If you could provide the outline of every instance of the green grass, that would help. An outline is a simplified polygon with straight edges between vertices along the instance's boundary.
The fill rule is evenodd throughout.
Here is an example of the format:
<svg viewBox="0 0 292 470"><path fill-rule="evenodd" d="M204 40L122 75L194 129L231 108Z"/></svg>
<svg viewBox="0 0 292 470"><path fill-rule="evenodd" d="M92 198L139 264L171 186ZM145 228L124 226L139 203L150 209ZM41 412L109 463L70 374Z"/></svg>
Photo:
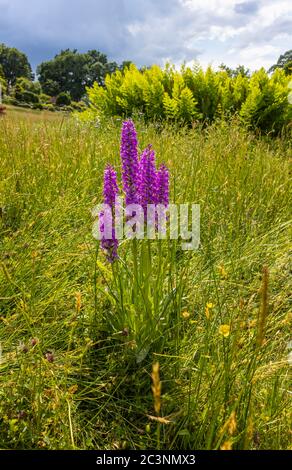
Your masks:
<svg viewBox="0 0 292 470"><path fill-rule="evenodd" d="M145 244L137 245L138 265L135 273L131 242L125 241L120 248L121 261L111 268L97 248L91 233L92 223L90 211L101 198L103 169L108 161L119 168L119 136L121 122L104 124L102 128L87 127L59 116L50 119L40 113L21 114L9 111L0 121L1 258L0 283L0 340L2 351L0 366L0 449L122 449L127 448L214 449L231 446L235 449L287 449L290 441L291 392L289 388L288 344L291 319L288 302L291 289L289 266L291 193L289 187L289 142L281 139L270 141L247 133L235 123L221 123L207 129L179 130L166 127L137 125L141 149L151 142L156 150L159 162L165 161L171 170L171 201L200 203L201 209L201 248L196 252L183 252L179 243L151 242L151 267ZM159 361L162 391L160 416L170 421L165 425L148 417L155 415L151 384L152 364ZM266 306L262 293L264 265L268 268L268 311L262 335L258 315ZM219 331L220 325L230 325L230 334L225 338ZM120 334L123 327L129 329L129 336Z"/></svg>
<svg viewBox="0 0 292 470"><path fill-rule="evenodd" d="M40 120L47 121L54 121L66 118L66 115L59 112L53 112L45 110L37 110L26 108L20 106L16 106L8 105L4 104L6 109L6 113L10 117L27 120L28 118L30 122L34 121L39 122Z"/></svg>

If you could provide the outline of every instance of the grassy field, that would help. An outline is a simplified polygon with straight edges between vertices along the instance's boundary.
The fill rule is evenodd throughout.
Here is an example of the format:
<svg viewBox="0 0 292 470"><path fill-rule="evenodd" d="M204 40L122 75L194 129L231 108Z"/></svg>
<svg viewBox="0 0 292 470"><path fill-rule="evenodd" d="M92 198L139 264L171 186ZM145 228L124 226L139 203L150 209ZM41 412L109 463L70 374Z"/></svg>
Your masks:
<svg viewBox="0 0 292 470"><path fill-rule="evenodd" d="M101 128L85 126L53 114L9 111L0 120L1 261L0 280L0 448L9 449L288 449L290 444L291 392L289 388L288 344L292 318L288 303L291 286L289 267L291 192L289 186L289 143L287 139L267 140L246 132L235 123L220 123L207 129L184 130L137 123L141 150L151 141L157 153L158 162L165 161L171 170L171 201L200 203L201 209L201 245L198 251L181 251L179 242L151 242L151 268L144 274L143 245L136 271L130 244L127 240L120 247L121 260L110 267L92 236L91 208L101 200L103 170L108 161L119 168L119 145L121 121L105 123ZM154 392L161 408L155 411L152 384L154 375ZM146 293L145 306L137 287L139 282Z"/></svg>
<svg viewBox="0 0 292 470"><path fill-rule="evenodd" d="M18 120L24 119L25 120L29 119L30 122L49 121L47 122L63 119L66 115L59 112L54 112L43 110L44 111L35 110L18 106L4 105L6 109L6 114L9 114L9 116Z"/></svg>

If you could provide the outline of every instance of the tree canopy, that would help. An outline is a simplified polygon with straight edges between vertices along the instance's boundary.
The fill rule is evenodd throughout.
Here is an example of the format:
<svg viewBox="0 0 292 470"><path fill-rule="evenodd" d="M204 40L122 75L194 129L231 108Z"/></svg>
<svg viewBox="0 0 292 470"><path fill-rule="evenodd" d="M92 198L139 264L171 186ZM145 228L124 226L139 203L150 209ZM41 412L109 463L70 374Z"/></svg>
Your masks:
<svg viewBox="0 0 292 470"><path fill-rule="evenodd" d="M0 64L5 78L9 86L13 86L15 84L18 77L24 77L32 80L33 76L31 67L27 57L24 53L15 48L10 48L4 44L0 44Z"/></svg>
<svg viewBox="0 0 292 470"><path fill-rule="evenodd" d="M280 56L276 64L273 65L269 70L269 72L272 72L279 68L279 69L283 69L286 75L292 75L292 49L287 51L284 54L280 55Z"/></svg>
<svg viewBox="0 0 292 470"><path fill-rule="evenodd" d="M234 70L223 63L219 66L219 70L226 71L228 75L232 78L234 78L240 75L244 77L249 77L250 75L250 70L242 65L238 65Z"/></svg>
<svg viewBox="0 0 292 470"><path fill-rule="evenodd" d="M52 60L41 63L37 68L37 75L45 93L50 93L53 91L57 94L61 92L69 92L73 100L78 100L84 95L86 86L92 86L94 81L103 86L106 74L114 72L119 66L114 62L108 62L106 55L96 50L91 50L85 53L80 53L75 50L66 49L57 54Z"/></svg>

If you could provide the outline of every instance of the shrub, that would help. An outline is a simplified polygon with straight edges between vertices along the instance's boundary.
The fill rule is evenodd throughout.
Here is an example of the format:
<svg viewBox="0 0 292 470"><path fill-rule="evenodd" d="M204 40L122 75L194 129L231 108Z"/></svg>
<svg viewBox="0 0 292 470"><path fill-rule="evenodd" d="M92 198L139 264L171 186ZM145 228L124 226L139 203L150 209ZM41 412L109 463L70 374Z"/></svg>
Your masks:
<svg viewBox="0 0 292 470"><path fill-rule="evenodd" d="M15 97L18 101L31 104L36 104L40 102L39 100L39 96L31 91L23 90L18 91L18 89L15 93Z"/></svg>
<svg viewBox="0 0 292 470"><path fill-rule="evenodd" d="M21 77L17 78L16 83L14 88L14 92L15 94L19 92L26 91L28 91L38 95L40 95L41 91L42 91L41 86L39 82L34 82L24 77Z"/></svg>
<svg viewBox="0 0 292 470"><path fill-rule="evenodd" d="M16 79L16 83L13 89L12 94L17 101L22 103L35 104L39 104L40 102L41 87L39 82L33 82L24 77L20 77Z"/></svg>
<svg viewBox="0 0 292 470"><path fill-rule="evenodd" d="M32 105L32 109L42 110L43 109L43 105L40 103L35 103L33 104Z"/></svg>
<svg viewBox="0 0 292 470"><path fill-rule="evenodd" d="M62 92L57 96L56 101L56 105L59 106L69 106L71 103L71 99L70 95L66 92Z"/></svg>
<svg viewBox="0 0 292 470"><path fill-rule="evenodd" d="M43 104L51 104L51 98L52 100L51 96L48 95L44 93L41 93L40 96L40 102Z"/></svg>
<svg viewBox="0 0 292 470"><path fill-rule="evenodd" d="M32 108L32 104L30 103L25 102L16 100L15 98L13 103L15 106L19 106L19 107L31 109Z"/></svg>
<svg viewBox="0 0 292 470"><path fill-rule="evenodd" d="M192 69L188 67L182 67L179 73L169 64L163 69L157 66L146 69L138 70L136 66L132 64L123 71L117 71L111 75L106 77L104 87L95 83L92 88L87 88L89 108L80 114L80 119L86 121L90 120L95 121L104 117L111 117L115 116L128 117L141 113L145 120L165 119L190 125L195 121L199 120L209 124L219 117L229 118L232 114L239 113L242 123L252 129L258 129L262 131L279 133L283 127L288 124L291 117L291 106L289 111L288 95L289 91L288 85L289 79L283 71L277 70L270 78L263 69L249 76L245 73L230 74L225 70L215 71L209 66L205 72L199 66Z"/></svg>
<svg viewBox="0 0 292 470"><path fill-rule="evenodd" d="M240 115L242 120L247 127L253 129L259 129L265 132L271 132L279 133L285 124L292 118L291 107L289 104L287 95L288 87L288 81L284 71L277 69L270 79L263 68L253 74L250 80L248 90L249 90L247 98L240 111Z"/></svg>
<svg viewBox="0 0 292 470"><path fill-rule="evenodd" d="M84 102L80 101L81 102L72 101L71 104L71 106L74 111L78 111L80 112L85 110L86 108L86 106Z"/></svg>
<svg viewBox="0 0 292 470"><path fill-rule="evenodd" d="M74 111L73 107L70 105L66 106L63 106L59 109L61 109L61 111L70 113Z"/></svg>
<svg viewBox="0 0 292 470"><path fill-rule="evenodd" d="M17 100L12 96L9 96L7 95L3 97L3 103L9 105L16 105Z"/></svg>
<svg viewBox="0 0 292 470"><path fill-rule="evenodd" d="M0 82L2 93L2 99L6 93L7 89L7 83L4 77L0 75Z"/></svg>
<svg viewBox="0 0 292 470"><path fill-rule="evenodd" d="M3 103L9 105L14 105L16 100L14 100L16 99L10 96L4 95L3 98Z"/></svg>
<svg viewBox="0 0 292 470"><path fill-rule="evenodd" d="M43 109L50 111L54 111L53 112L56 110L54 105L52 104L45 104L44 106L43 104Z"/></svg>

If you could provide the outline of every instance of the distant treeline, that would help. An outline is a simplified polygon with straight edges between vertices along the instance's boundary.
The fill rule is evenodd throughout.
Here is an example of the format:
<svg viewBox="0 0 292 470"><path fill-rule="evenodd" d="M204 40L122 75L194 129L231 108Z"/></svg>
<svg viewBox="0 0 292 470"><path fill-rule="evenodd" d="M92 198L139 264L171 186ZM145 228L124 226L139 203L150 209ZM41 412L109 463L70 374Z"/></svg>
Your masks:
<svg viewBox="0 0 292 470"><path fill-rule="evenodd" d="M85 53L80 53L76 50L67 49L62 51L51 60L40 63L36 70L36 76L32 73L32 69L27 57L24 53L15 48L8 47L4 44L0 44L0 80L2 87L2 91L6 97L6 101L16 104L29 104L36 108L44 107L50 109L67 106L76 109L81 107L75 103L80 101L85 95L86 86L92 86L95 82L103 86L107 74L110 74L117 70L122 70L130 64L130 61L125 61L121 64L108 60L107 55L96 50L90 50Z"/></svg>

